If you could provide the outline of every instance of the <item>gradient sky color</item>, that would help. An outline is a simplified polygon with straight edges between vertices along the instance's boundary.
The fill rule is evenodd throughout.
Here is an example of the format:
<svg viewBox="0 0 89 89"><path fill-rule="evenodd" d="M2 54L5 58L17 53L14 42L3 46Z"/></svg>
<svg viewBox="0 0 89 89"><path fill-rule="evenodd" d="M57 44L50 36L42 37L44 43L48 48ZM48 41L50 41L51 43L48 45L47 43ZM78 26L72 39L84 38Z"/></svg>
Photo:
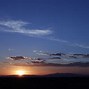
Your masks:
<svg viewBox="0 0 89 89"><path fill-rule="evenodd" d="M39 51L55 53L54 52L74 53L89 53L89 1L87 0L0 0L0 58L12 55L34 56L35 55L33 51L35 50ZM9 25L5 25L7 24L8 21L9 23ZM20 27L16 25L19 24L20 26ZM13 24L14 22L14 26ZM13 33L12 31L13 29Z"/></svg>

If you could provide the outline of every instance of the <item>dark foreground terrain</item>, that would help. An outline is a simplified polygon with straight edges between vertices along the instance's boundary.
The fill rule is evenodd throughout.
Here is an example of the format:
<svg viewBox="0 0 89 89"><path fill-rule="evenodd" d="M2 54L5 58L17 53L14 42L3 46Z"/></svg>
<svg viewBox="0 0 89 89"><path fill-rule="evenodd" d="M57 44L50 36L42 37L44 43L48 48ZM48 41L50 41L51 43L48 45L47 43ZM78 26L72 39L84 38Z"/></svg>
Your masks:
<svg viewBox="0 0 89 89"><path fill-rule="evenodd" d="M72 89L81 89L81 88L85 89L89 89L89 76L87 76L76 74L61 74L57 73L55 74L51 74L43 76L30 75L29 77L29 75L19 76L14 75L6 76L0 76L0 89L5 89L3 88L8 89L6 88L11 89L23 89L21 88L28 89L48 89L46 88L53 89L51 88L56 89L67 89L65 88Z"/></svg>

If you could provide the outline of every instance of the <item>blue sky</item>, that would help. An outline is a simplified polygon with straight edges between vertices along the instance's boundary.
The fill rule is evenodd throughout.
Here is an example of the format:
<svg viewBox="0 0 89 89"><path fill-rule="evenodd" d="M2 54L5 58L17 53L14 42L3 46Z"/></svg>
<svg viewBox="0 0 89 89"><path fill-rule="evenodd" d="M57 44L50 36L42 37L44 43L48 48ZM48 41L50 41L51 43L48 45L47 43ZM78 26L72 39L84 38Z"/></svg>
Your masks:
<svg viewBox="0 0 89 89"><path fill-rule="evenodd" d="M34 55L34 50L46 52L55 52L74 53L89 53L89 1L87 0L0 0L0 56L17 55L22 55L29 56Z"/></svg>

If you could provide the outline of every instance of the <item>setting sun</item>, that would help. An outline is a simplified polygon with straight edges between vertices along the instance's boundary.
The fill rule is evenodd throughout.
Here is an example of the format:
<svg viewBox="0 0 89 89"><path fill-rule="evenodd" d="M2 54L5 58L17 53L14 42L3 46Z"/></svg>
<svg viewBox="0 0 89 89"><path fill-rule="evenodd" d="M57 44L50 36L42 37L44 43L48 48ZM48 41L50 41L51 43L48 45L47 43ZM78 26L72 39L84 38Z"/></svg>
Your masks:
<svg viewBox="0 0 89 89"><path fill-rule="evenodd" d="M17 75L22 76L26 74L26 71L24 70L17 70L16 73Z"/></svg>

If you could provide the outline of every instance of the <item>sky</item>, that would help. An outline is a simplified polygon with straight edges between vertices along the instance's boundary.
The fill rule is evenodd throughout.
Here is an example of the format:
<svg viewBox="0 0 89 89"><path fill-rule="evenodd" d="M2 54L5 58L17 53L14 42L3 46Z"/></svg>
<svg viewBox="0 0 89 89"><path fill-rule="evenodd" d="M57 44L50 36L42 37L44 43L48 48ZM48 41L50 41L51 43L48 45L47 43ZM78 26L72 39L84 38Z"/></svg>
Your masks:
<svg viewBox="0 0 89 89"><path fill-rule="evenodd" d="M52 53L58 52L71 53L89 53L89 29L89 1L87 0L0 0L0 60L2 60L1 58L3 57L15 55L32 56L36 55L35 54L34 51L40 51Z"/></svg>
<svg viewBox="0 0 89 89"><path fill-rule="evenodd" d="M54 54L58 53L71 54L77 53L89 54L89 0L0 0L0 71L0 75L10 74L14 74L18 73L15 71L20 70L26 71L28 72L24 74L40 74L59 73L74 73L85 74L89 74L89 62L89 58L85 58L81 57L73 58L69 57L69 56L57 59L53 59L47 58L48 59L42 58L46 60L45 65L49 64L47 65L49 66L43 66L43 62L42 66L38 66L34 65L35 66L29 66L32 64L29 64L27 59L25 62L17 60L18 61L6 60L5 58L9 56L24 56L33 57L37 57L41 56L37 54L42 54L46 55L43 53ZM55 63L60 65L54 66ZM50 66L50 63L54 63L54 64ZM21 62L23 66L20 65L20 61ZM18 65L17 67L17 61L18 62L19 67ZM73 63L75 64L70 64Z"/></svg>

